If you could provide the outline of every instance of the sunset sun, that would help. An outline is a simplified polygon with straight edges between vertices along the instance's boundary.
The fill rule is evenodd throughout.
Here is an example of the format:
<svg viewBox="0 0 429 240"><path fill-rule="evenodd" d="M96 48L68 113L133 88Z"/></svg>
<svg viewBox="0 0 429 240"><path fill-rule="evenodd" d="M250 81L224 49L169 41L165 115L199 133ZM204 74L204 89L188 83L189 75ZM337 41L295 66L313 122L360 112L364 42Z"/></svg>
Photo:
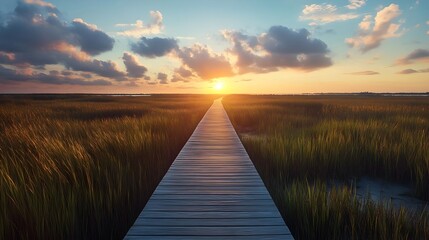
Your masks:
<svg viewBox="0 0 429 240"><path fill-rule="evenodd" d="M217 82L215 83L213 88L217 91L219 91L223 90L224 86L224 83L222 82Z"/></svg>

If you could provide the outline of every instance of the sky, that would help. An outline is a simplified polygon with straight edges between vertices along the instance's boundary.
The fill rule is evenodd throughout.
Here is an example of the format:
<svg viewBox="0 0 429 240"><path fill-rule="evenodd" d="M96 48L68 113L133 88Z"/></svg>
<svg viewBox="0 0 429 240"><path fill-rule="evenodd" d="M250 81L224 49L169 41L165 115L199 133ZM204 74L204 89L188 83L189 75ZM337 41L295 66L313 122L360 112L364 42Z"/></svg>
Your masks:
<svg viewBox="0 0 429 240"><path fill-rule="evenodd" d="M53 1L31 0L2 0L0 7L0 93L226 93L281 94L355 92L429 92L429 0L378 1L368 0L306 1L287 0L271 1L249 0L185 0L181 1L165 0L144 1L140 0L57 0Z"/></svg>

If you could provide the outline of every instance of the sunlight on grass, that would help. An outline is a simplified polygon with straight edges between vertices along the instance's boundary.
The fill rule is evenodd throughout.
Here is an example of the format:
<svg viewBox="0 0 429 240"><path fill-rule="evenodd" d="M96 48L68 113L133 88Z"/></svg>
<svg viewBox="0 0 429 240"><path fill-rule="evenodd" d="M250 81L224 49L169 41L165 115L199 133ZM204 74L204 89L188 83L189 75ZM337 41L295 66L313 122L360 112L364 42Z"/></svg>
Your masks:
<svg viewBox="0 0 429 240"><path fill-rule="evenodd" d="M192 132L212 102L214 96L180 95L161 95L149 97L68 96L20 96L10 97L4 96L0 98L0 207L0 239L118 239L123 237L142 209L149 197Z"/></svg>
<svg viewBox="0 0 429 240"><path fill-rule="evenodd" d="M393 98L349 96L259 96L231 95L224 98L223 102L226 110L246 149L293 233L299 239L316 239L324 235L328 239L429 239L429 217L427 211L416 213L403 208L396 210L388 202L380 203L372 202L369 198L359 203L352 186L344 186L329 192L327 184L332 180L345 181L363 176L368 176L412 185L415 190L414 195L425 200L429 200L429 102L428 98Z"/></svg>

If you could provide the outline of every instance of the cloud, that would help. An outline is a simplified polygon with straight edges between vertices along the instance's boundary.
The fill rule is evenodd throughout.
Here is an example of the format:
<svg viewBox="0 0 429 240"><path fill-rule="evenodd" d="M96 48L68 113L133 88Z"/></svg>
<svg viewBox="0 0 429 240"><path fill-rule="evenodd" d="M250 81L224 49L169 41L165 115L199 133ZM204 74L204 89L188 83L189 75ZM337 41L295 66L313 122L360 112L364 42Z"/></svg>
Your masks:
<svg viewBox="0 0 429 240"><path fill-rule="evenodd" d="M58 17L56 8L46 7L18 2L18 6L4 24L0 25L0 50L8 52L28 52L44 50L58 44L63 43L71 45L75 47L79 47L82 52L91 55L96 55L104 52L109 51L113 48L114 40L94 26L85 22L81 19L76 19L70 24L68 24ZM24 32L27 34L22 34Z"/></svg>
<svg viewBox="0 0 429 240"><path fill-rule="evenodd" d="M32 4L44 7L47 7L53 9L56 7L52 4L47 2L45 2L41 0L25 0L22 2L24 2L28 4Z"/></svg>
<svg viewBox="0 0 429 240"><path fill-rule="evenodd" d="M400 74L409 74L418 73L418 71L413 69L405 69L397 73Z"/></svg>
<svg viewBox="0 0 429 240"><path fill-rule="evenodd" d="M352 38L347 38L346 42L349 46L357 48L364 53L380 46L385 39L397 37L401 36L401 33L398 33L400 27L400 23L394 23L394 20L401 15L401 12L399 6L395 4L392 4L379 11L374 19L374 23L372 20L372 16L370 15L365 16L363 20L359 25L359 31L358 35Z"/></svg>
<svg viewBox="0 0 429 240"><path fill-rule="evenodd" d="M233 81L235 82L248 82L253 80L251 79L242 79L238 80Z"/></svg>
<svg viewBox="0 0 429 240"><path fill-rule="evenodd" d="M129 53L124 53L122 59L127 71L127 75L130 77L135 78L139 78L144 77L148 69L139 63L136 57L136 56L133 55Z"/></svg>
<svg viewBox="0 0 429 240"><path fill-rule="evenodd" d="M339 13L337 7L334 5L324 3L320 5L318 4L305 5L305 7L302 11L302 13L300 16L300 20L311 21L309 25L315 26L313 25L325 24L338 21L344 21L356 18L360 15L352 13Z"/></svg>
<svg viewBox="0 0 429 240"><path fill-rule="evenodd" d="M215 78L226 77L233 76L234 74L231 65L228 60L224 55L215 53L210 49L206 46L195 44L191 47L184 47L177 51L177 57L181 60L183 65L195 72L200 78L207 80Z"/></svg>
<svg viewBox="0 0 429 240"><path fill-rule="evenodd" d="M397 60L396 63L396 65L405 65L420 61L421 62L425 62L429 61L429 50L427 49L416 49L406 56Z"/></svg>
<svg viewBox="0 0 429 240"><path fill-rule="evenodd" d="M114 43L114 39L110 37L105 33L97 29L95 25L88 24L81 19L75 19L72 23L71 28L71 32L76 34L75 35L76 40L81 47L81 50L91 55L97 55L104 52L112 50Z"/></svg>
<svg viewBox="0 0 429 240"><path fill-rule="evenodd" d="M117 24L114 26L121 27L134 27L131 29L125 30L117 33L120 35L138 38L144 35L147 35L160 34L164 27L163 24L163 16L160 11L150 11L151 21L150 23L146 25L142 20L137 20L136 23L132 24Z"/></svg>
<svg viewBox="0 0 429 240"><path fill-rule="evenodd" d="M346 6L346 8L351 9L356 9L360 8L366 4L366 0L349 0L349 5Z"/></svg>
<svg viewBox="0 0 429 240"><path fill-rule="evenodd" d="M178 47L177 40L176 40L172 38L161 38L157 37L151 38L142 37L137 43L132 43L131 46L131 50L136 53L142 56L151 58L164 56L171 52L172 51L179 48Z"/></svg>
<svg viewBox="0 0 429 240"><path fill-rule="evenodd" d="M81 61L77 59L68 59L68 60L64 62L64 66L68 69L74 70L77 71L82 71L94 73L100 76L106 77L109 78L113 78L116 80L120 81L124 80L125 74L117 69L117 67L115 63L110 61L103 61L95 59L87 61Z"/></svg>
<svg viewBox="0 0 429 240"><path fill-rule="evenodd" d="M181 77L188 78L193 76L193 75L192 71L189 70L183 67L181 67L177 69L176 70L175 72L179 74Z"/></svg>
<svg viewBox="0 0 429 240"><path fill-rule="evenodd" d="M407 74L422 73L429 73L429 68L425 69L421 69L419 70L411 69L405 69L399 72L396 73L399 74Z"/></svg>
<svg viewBox="0 0 429 240"><path fill-rule="evenodd" d="M81 76L85 78L90 79L92 78L92 75L88 73L80 73L80 77Z"/></svg>
<svg viewBox="0 0 429 240"><path fill-rule="evenodd" d="M354 75L376 75L380 74L379 72L371 71L362 71L358 72L352 72L347 74Z"/></svg>
<svg viewBox="0 0 429 240"><path fill-rule="evenodd" d="M174 70L173 76L171 80L171 82L180 82L180 81L184 82L188 82L196 77L192 71L183 66L181 66L181 67Z"/></svg>
<svg viewBox="0 0 429 240"><path fill-rule="evenodd" d="M81 19L76 19L70 23L60 18L61 14L57 8L51 4L38 0L29 0L25 1L19 1L14 11L8 15L4 23L0 25L0 63L17 67L24 67L27 69L35 69L44 70L46 65L60 65L69 70L81 71L89 73L93 73L103 77L114 78L118 80L123 80L125 74L117 69L116 64L110 61L105 61L93 59L92 56L109 51L113 48L114 40L105 33L98 29L95 25L87 23ZM49 76L44 73L34 74L32 77L36 79L45 79ZM59 82L66 82L67 78L58 79ZM74 79L78 82L77 78ZM87 83L87 81L81 83Z"/></svg>
<svg viewBox="0 0 429 240"><path fill-rule="evenodd" d="M15 70L8 68L3 67L5 66L0 65L0 83L23 82L38 82L47 84L64 85L70 85L93 86L107 86L113 84L109 81L102 79L89 80L85 78L78 77L74 75L65 75L61 74L57 71L52 71L48 73L41 73L30 71L21 71Z"/></svg>
<svg viewBox="0 0 429 240"><path fill-rule="evenodd" d="M168 75L164 73L160 73L162 72L158 73L157 78L159 81L160 79L159 83L162 84L168 84Z"/></svg>
<svg viewBox="0 0 429 240"><path fill-rule="evenodd" d="M283 26L274 26L269 29L267 33L263 33L257 36L251 36L235 31L224 31L222 35L232 44L232 48L227 51L236 58L235 66L240 74L249 73L247 72L261 73L277 71L281 69L289 68L306 71L310 71L331 66L333 62L329 56L329 50L326 44L322 41L318 39L314 39L310 37L310 33L307 29L293 30Z"/></svg>

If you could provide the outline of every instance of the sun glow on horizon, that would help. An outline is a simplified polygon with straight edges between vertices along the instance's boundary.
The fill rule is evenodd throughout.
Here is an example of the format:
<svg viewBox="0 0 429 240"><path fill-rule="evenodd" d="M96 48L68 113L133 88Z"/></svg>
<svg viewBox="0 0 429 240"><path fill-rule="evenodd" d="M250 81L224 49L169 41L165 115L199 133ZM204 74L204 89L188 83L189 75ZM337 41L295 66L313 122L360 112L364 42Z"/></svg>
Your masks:
<svg viewBox="0 0 429 240"><path fill-rule="evenodd" d="M213 90L220 91L224 89L224 83L220 81L216 82L215 81L213 88L215 89Z"/></svg>

